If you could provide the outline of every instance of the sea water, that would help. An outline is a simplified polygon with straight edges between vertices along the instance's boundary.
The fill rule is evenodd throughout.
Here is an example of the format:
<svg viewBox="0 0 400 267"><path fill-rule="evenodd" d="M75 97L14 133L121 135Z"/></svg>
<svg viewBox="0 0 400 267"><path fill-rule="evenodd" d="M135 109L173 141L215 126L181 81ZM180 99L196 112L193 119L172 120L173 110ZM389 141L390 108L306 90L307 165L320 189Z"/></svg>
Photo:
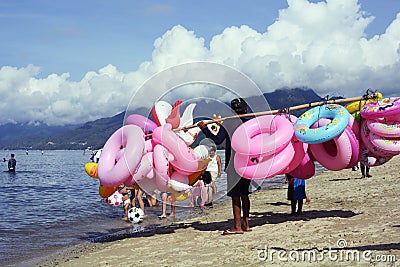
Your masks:
<svg viewBox="0 0 400 267"><path fill-rule="evenodd" d="M89 162L90 154L79 151L27 151L1 151L0 158L9 158L10 153L14 153L17 163L15 174L7 172L7 161L0 165L0 193L0 266L11 265L28 266L52 254L70 247L89 242L102 242L103 238L128 232L145 231L155 227L167 225L174 222L173 219L159 220L157 216L161 214L161 205L145 209L147 217L142 224L133 224L120 220L123 215L123 206L113 207L103 202L98 193L99 181L87 175L84 170L85 163ZM178 221L192 215L199 215L199 211L188 206L188 200L181 202L177 202L176 215L174 220ZM217 179L218 192L214 199L216 203L226 200L226 177L224 173L221 179ZM265 189L281 186L284 180L283 176L279 176L262 183L261 187ZM224 165L223 151L218 151L221 156ZM167 207L168 213L171 207Z"/></svg>

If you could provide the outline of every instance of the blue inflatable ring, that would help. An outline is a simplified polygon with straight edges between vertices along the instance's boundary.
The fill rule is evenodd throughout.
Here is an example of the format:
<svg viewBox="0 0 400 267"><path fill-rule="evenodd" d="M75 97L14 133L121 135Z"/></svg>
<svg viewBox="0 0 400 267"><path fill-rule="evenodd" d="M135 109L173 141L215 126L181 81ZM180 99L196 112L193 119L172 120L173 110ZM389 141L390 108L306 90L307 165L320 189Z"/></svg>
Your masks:
<svg viewBox="0 0 400 267"><path fill-rule="evenodd" d="M296 138L302 142L310 144L316 144L325 142L330 140L334 138L340 134L344 131L350 119L350 113L343 107L339 105L335 104L327 104L321 106L315 107L307 111L300 116L294 125ZM330 124L316 128L311 128L312 125L322 118L332 119Z"/></svg>

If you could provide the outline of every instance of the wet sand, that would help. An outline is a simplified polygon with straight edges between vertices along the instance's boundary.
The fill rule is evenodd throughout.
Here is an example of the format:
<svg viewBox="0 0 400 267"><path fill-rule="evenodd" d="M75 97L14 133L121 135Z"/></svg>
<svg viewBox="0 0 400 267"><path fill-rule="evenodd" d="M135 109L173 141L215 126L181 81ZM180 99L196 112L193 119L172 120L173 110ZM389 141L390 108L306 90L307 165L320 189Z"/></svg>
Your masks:
<svg viewBox="0 0 400 267"><path fill-rule="evenodd" d="M283 185L279 188L255 193L251 195L251 207L250 224L253 231L240 234L221 236L222 231L232 226L231 205L230 201L217 205L194 218L153 229L145 233L127 233L106 242L91 243L55 256L35 266L267 266L271 265L306 266L316 265L329 266L400 266L400 200L399 196L400 157L398 156L382 166L371 168L372 178L360 179L361 175L360 171L343 170L339 171L326 171L306 181L306 188L311 198L311 204L304 205L303 214L290 216L290 203L286 199L287 185Z"/></svg>

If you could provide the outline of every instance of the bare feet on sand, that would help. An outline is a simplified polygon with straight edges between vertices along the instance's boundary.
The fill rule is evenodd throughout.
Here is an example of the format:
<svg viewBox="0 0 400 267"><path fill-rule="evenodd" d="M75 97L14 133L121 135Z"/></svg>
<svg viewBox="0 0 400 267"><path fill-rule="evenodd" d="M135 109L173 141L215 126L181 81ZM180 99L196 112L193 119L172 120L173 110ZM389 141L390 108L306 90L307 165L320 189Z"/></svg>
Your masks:
<svg viewBox="0 0 400 267"><path fill-rule="evenodd" d="M252 231L252 230L248 224L244 223L241 227L244 232L248 232Z"/></svg>
<svg viewBox="0 0 400 267"><path fill-rule="evenodd" d="M223 235L227 235L238 234L242 234L244 233L240 228L240 230L233 228L226 230L221 234Z"/></svg>

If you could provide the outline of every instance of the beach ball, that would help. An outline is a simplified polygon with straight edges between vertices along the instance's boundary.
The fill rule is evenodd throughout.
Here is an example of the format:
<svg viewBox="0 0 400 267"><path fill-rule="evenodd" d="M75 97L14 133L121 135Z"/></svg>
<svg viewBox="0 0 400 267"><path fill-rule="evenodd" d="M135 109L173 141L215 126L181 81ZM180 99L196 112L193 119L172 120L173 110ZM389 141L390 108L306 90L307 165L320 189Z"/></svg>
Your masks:
<svg viewBox="0 0 400 267"><path fill-rule="evenodd" d="M143 221L144 217L144 213L142 209L135 207L133 207L128 210L128 220L132 223L139 223Z"/></svg>
<svg viewBox="0 0 400 267"><path fill-rule="evenodd" d="M122 194L117 191L116 191L109 197L108 198L108 203L113 206L117 206L122 205L123 202L122 197L123 197Z"/></svg>

